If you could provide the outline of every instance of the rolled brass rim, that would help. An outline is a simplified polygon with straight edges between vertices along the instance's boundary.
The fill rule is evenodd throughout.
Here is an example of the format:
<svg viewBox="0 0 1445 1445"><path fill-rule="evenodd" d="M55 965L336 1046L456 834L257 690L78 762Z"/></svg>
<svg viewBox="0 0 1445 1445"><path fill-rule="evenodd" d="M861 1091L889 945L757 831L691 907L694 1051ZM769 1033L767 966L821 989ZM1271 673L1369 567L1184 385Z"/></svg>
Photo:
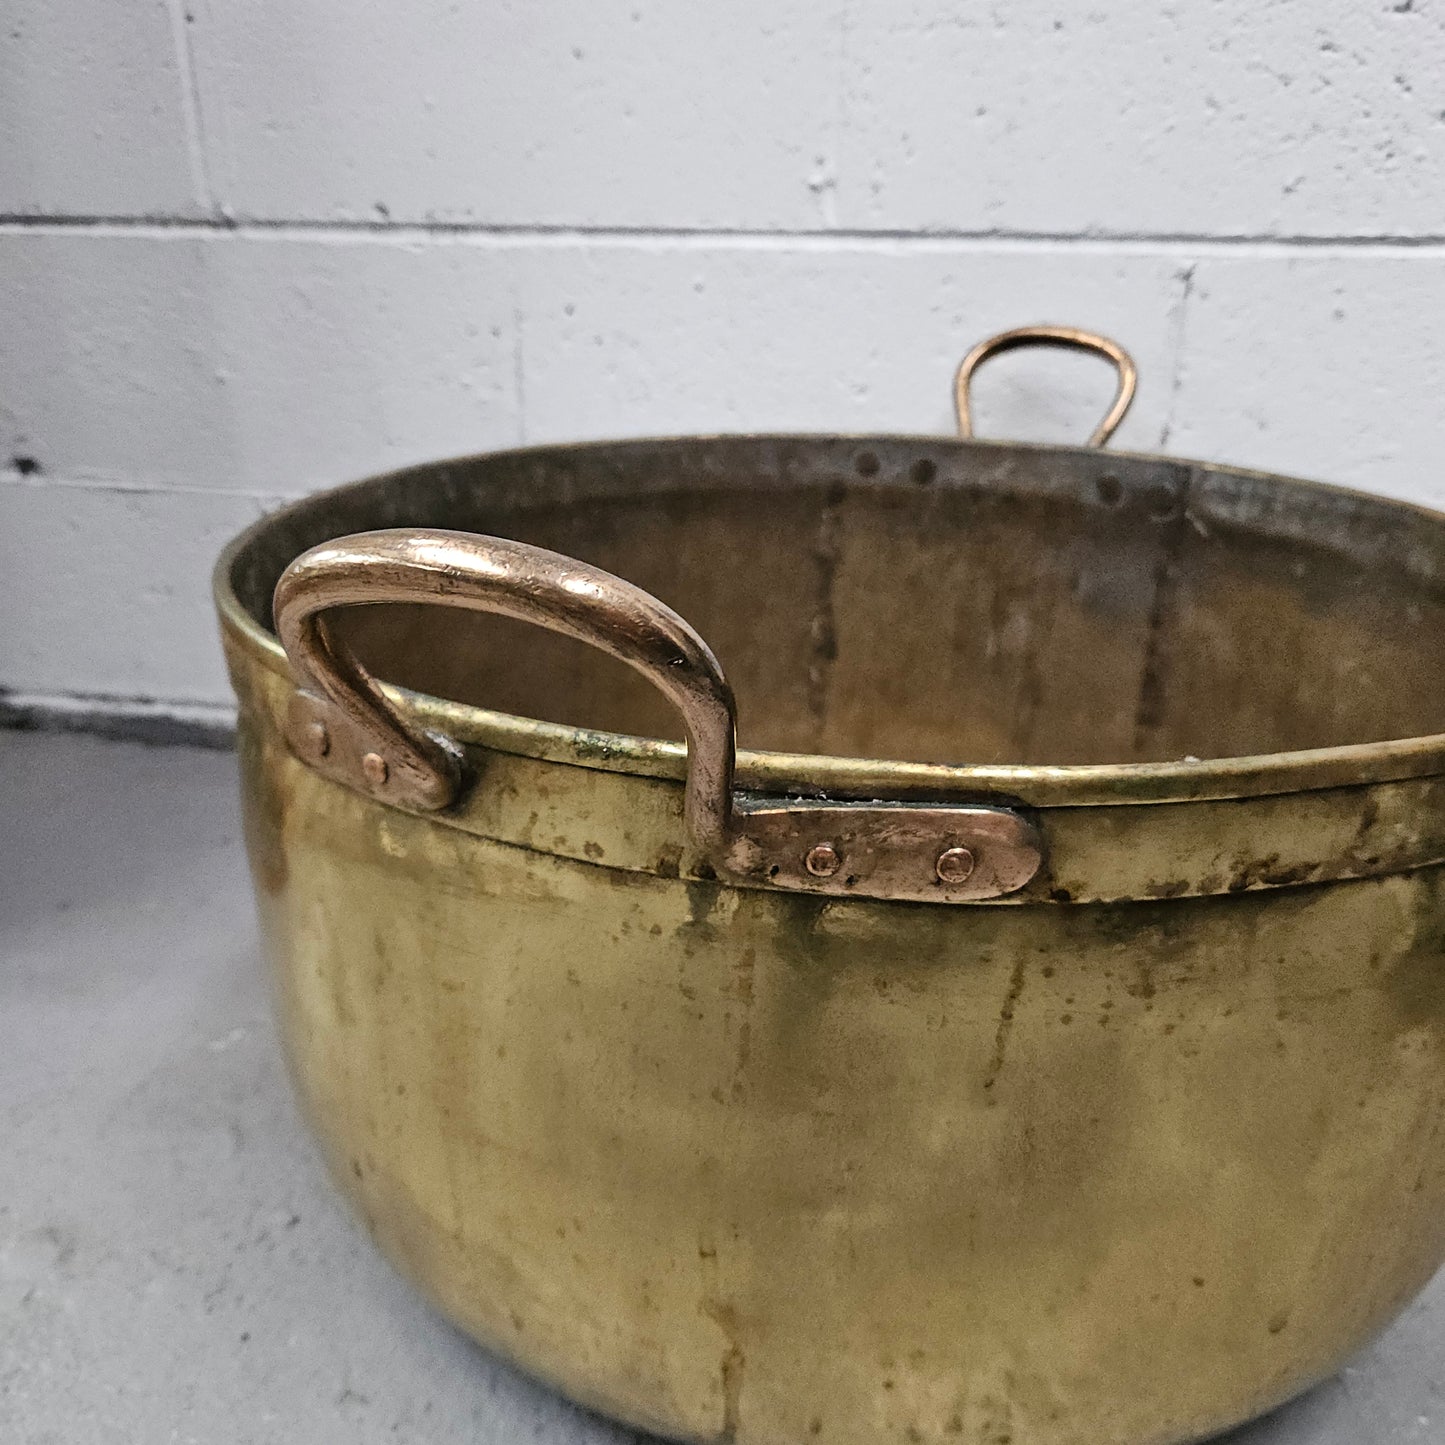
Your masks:
<svg viewBox="0 0 1445 1445"><path fill-rule="evenodd" d="M764 792L825 791L840 797L998 797L1040 808L1179 803L1258 797L1445 775L1445 732L1371 742L1247 755L1137 763L960 765L738 748L738 784ZM381 691L423 728L446 733L458 742L514 755L625 775L680 780L686 775L686 749L679 743L622 733L590 730L453 702L382 683ZM264 517L234 539L220 555L212 577L215 602L230 636L271 673L290 679L291 671L279 639L249 613L237 595L232 574L250 547L266 532L365 485L400 484L418 473L410 468L314 493ZM985 440L955 441L928 436L859 433L850 435L750 434L731 439L749 445L842 444L868 455L887 448L930 450L963 447L1002 456L1019 451L1019 444ZM1285 484L1306 493L1378 506L1384 499L1360 491L1254 470L1141 453L1110 452L1119 461L1198 468L1243 485ZM537 461L610 450L613 441L511 449L456 459L457 464ZM1389 499L1390 508L1445 527L1445 516L1418 504ZM695 445L699 437L641 438L632 445L651 447ZM1028 444L1028 453L1078 458L1080 448Z"/></svg>

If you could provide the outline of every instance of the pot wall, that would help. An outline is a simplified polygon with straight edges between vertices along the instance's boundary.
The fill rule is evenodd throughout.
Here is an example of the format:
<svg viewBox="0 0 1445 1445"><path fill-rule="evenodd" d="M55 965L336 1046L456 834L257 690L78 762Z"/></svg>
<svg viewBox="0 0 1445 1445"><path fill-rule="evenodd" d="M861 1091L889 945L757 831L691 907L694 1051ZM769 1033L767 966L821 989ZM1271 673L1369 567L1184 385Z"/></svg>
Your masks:
<svg viewBox="0 0 1445 1445"><path fill-rule="evenodd" d="M1422 1285L1445 1252L1445 901L1440 867L1351 882L1152 903L946 908L790 896L616 870L487 839L379 805L307 771L284 749L269 713L250 708L241 727L248 838L292 1069L331 1166L384 1250L464 1329L586 1403L653 1429L696 1440L1141 1445L1194 1438L1262 1410L1326 1373Z"/></svg>

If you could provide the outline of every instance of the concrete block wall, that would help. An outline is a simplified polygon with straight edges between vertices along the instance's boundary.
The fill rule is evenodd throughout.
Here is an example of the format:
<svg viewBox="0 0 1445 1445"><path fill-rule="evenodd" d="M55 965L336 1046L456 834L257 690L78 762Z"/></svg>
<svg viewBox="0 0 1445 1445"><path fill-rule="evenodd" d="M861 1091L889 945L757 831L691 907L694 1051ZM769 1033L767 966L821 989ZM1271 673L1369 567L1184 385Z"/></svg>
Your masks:
<svg viewBox="0 0 1445 1445"><path fill-rule="evenodd" d="M9 0L0 39L0 690L43 705L224 717L230 705L205 591L208 567L225 538L282 498L411 460L531 441L645 433L761 429L950 431L952 367L979 336L1027 320L1069 321L1116 335L1141 362L1141 393L1118 444L1285 469L1445 506L1445 0L1111 0L1044 6L957 0L600 0L564 5L437 0L369 7L328 0L140 0L113 6ZM1087 358L1019 354L1000 360L980 382L980 430L1045 439L1086 435L1112 384Z"/></svg>

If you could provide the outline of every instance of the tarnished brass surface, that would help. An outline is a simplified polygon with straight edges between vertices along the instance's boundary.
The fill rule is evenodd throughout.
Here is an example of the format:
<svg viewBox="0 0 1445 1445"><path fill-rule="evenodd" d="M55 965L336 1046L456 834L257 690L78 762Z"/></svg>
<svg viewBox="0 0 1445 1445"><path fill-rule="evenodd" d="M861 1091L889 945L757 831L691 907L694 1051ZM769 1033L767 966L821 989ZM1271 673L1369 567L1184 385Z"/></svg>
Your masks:
<svg viewBox="0 0 1445 1445"><path fill-rule="evenodd" d="M292 1070L334 1172L386 1252L476 1337L593 1406L669 1435L773 1444L1012 1440L1017 1445L1133 1445L1195 1438L1263 1409L1324 1375L1423 1285L1445 1249L1443 871L1226 897L1115 905L940 908L817 899L626 873L490 841L376 804L307 770L252 713L243 734L248 830Z"/></svg>
<svg viewBox="0 0 1445 1445"><path fill-rule="evenodd" d="M239 539L217 570L224 639L238 695L248 839L291 1067L333 1170L387 1253L469 1332L589 1404L667 1435L758 1444L1175 1445L1247 1418L1328 1373L1423 1284L1445 1251L1445 520L1396 503L1201 464L1064 449L868 437L704 439L545 449L422 467L303 502ZM1007 898L938 907L713 881L684 827L685 758L651 684L566 640L439 608L355 607L332 620L408 725L459 745L463 795L435 814L386 804L306 763L285 741L297 690L269 624L269 594L288 561L328 538L393 527L465 529L560 551L644 586L696 626L728 668L745 743L736 770L742 794L994 807L1031 819L1046 859L1038 877Z"/></svg>

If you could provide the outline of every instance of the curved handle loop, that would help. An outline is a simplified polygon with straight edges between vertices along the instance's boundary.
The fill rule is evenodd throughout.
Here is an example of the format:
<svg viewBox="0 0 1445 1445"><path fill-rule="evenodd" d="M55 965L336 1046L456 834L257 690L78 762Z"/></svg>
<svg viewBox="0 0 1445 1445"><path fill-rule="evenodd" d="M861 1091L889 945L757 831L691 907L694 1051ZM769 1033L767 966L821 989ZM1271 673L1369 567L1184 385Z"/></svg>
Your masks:
<svg viewBox="0 0 1445 1445"><path fill-rule="evenodd" d="M1134 397L1137 380L1137 369L1132 359L1122 346L1107 337L1072 327L1032 325L1003 332L977 344L963 359L956 376L955 394L959 434L964 439L974 438L969 390L973 374L986 359L1003 352L1030 345L1043 345L1087 351L1104 357L1115 366L1118 376L1117 390L1110 408L1089 439L1089 447L1104 447L1128 412Z"/></svg>
<svg viewBox="0 0 1445 1445"><path fill-rule="evenodd" d="M675 704L685 724L689 762L684 806L687 828L706 853L721 853L730 832L735 751L735 704L716 657L686 621L646 591L588 564L513 540L442 530L397 529L356 534L314 547L289 565L275 588L274 611L278 635L303 688L325 696L361 736L349 746L340 746L324 716L315 711L300 724L309 758L383 800L431 812L454 802L461 784L457 749L445 739L415 730L392 706L365 668L335 640L325 622L328 610L351 605L430 602L513 617L595 646L636 668Z"/></svg>

